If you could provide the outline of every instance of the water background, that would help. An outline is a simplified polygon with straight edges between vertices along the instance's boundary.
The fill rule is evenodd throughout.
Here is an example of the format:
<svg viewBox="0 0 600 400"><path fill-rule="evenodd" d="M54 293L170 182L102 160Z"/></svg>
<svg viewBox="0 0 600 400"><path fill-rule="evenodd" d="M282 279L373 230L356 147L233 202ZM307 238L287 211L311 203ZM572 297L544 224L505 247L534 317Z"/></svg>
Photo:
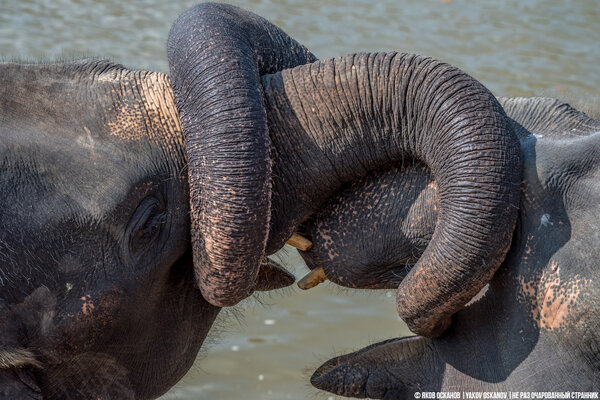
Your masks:
<svg viewBox="0 0 600 400"><path fill-rule="evenodd" d="M392 50L414 52L442 59L463 69L479 80L498 96L522 96L545 95L567 98L576 103L595 106L600 98L600 3L596 0L519 0L491 1L443 0L402 1L332 0L251 0L231 2L251 10L274 22L322 58L360 51ZM356 349L377 341L410 333L396 315L393 293L346 291L324 284L308 292L291 289L245 302L236 312L222 315L217 331L188 375L163 398L168 399L334 399L310 387L307 379L315 368L330 357ZM29 61L64 59L86 56L99 56L111 59L130 67L168 72L165 44L171 22L195 1L55 0L0 0L0 59ZM307 270L293 249L287 249L283 255L292 271L300 277Z"/></svg>

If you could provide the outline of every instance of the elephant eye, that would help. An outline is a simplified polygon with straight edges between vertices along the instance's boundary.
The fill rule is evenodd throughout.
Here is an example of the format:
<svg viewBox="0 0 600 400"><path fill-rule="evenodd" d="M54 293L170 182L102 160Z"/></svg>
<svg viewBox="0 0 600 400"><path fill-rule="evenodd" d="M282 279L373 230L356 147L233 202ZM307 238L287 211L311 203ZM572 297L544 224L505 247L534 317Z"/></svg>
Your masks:
<svg viewBox="0 0 600 400"><path fill-rule="evenodd" d="M140 239L145 240L150 240L154 238L159 232L162 225L166 219L166 212L162 212L157 214L153 214L146 222L139 232Z"/></svg>
<svg viewBox="0 0 600 400"><path fill-rule="evenodd" d="M136 256L148 249L148 246L154 244L158 239L167 220L167 212L163 203L157 198L152 196L144 199L137 208L132 219L133 225L130 234L130 250L132 255Z"/></svg>

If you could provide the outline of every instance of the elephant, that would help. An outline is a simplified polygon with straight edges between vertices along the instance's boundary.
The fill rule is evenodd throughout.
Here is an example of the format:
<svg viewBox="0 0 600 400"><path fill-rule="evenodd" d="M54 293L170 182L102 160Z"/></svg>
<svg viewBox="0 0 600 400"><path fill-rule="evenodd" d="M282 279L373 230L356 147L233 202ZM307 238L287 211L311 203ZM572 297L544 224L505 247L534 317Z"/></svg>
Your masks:
<svg viewBox="0 0 600 400"><path fill-rule="evenodd" d="M0 287L0 398L86 399L93 398L153 398L165 392L181 378L191 366L220 309L204 300L195 283L189 237L189 200L182 130L167 75L151 72L130 70L108 61L82 60L66 63L44 64L0 63ZM294 277L272 262L265 260L252 289L268 290L293 284Z"/></svg>
<svg viewBox="0 0 600 400"><path fill-rule="evenodd" d="M434 339L416 336L387 340L327 361L312 375L311 382L315 387L348 397L386 399L416 398L426 392L590 392L592 397L600 392L600 270L598 266L600 212L600 120L592 118L561 101L549 98L500 98L500 103L512 121L513 129L520 138L523 168L518 218L508 255L486 288L466 307L454 315L451 327L440 337ZM423 163L412 163L401 168L372 174L356 182L304 223L300 231L313 243L313 247L301 254L309 267L343 287L376 289L395 288L418 261L435 231L436 222L440 217L438 184Z"/></svg>
<svg viewBox="0 0 600 400"><path fill-rule="evenodd" d="M513 126L495 97L481 84L457 68L431 58L401 53L364 53L319 61L304 47L264 19L233 6L206 2L183 13L174 24L167 43L170 75L129 69L104 59L38 64L0 63L0 261L0 320L0 395L9 398L154 398L172 386L190 367L221 307L233 306L257 290L269 290L292 284L293 277L265 257L279 250L298 229L349 184L374 172L417 161L428 167L438 187L439 218L421 258L398 286L398 311L416 333L435 338L448 329L451 318L491 279L510 247L520 198L521 150Z"/></svg>
<svg viewBox="0 0 600 400"><path fill-rule="evenodd" d="M0 398L86 399L93 398L156 398L175 384L189 370L221 307L208 303L196 285L191 244L189 194L187 171L189 156L169 76L161 73L131 70L109 61L85 59L68 62L29 64L0 62L0 328ZM261 18L237 8L207 4L203 9L217 15L209 23L219 24L236 14L227 34L256 32L257 44L271 50L268 40L278 40L280 45L298 53L297 59L267 60L272 71L311 61L312 55L283 32ZM293 284L293 276L268 259L260 258L261 267L251 283L250 291L275 289Z"/></svg>
<svg viewBox="0 0 600 400"><path fill-rule="evenodd" d="M518 140L501 106L485 87L457 68L427 57L395 53L357 54L286 69L295 61L315 59L305 48L280 41L266 24L266 36L254 37L249 26L242 26L242 32L225 32L239 19L234 8L206 3L187 10L174 22L167 44L172 86L185 137L189 176L192 247L197 282L206 300L216 306L233 306L250 294L261 258L278 250L304 220L347 184L373 170L385 169L411 158L426 163L439 184L440 216L434 235L414 269L399 284L397 294L398 312L413 332L430 337L439 336L449 325L451 315L463 307L491 278L507 252L517 215L521 159ZM270 65L284 71L274 74Z"/></svg>

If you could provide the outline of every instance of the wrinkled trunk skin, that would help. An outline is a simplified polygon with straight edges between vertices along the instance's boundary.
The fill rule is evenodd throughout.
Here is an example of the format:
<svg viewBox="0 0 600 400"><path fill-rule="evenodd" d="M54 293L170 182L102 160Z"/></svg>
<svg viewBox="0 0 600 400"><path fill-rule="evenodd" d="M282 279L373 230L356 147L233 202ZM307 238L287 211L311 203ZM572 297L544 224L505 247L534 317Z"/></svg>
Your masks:
<svg viewBox="0 0 600 400"><path fill-rule="evenodd" d="M430 243L417 263L398 287L397 302L399 313L413 331L424 336L438 336L447 325L448 318L465 304L489 281L508 250L517 214L521 165L519 143L504 112L494 97L480 84L456 68L429 58L397 53L375 53L354 55L313 63L262 78L272 146L273 170L273 189L271 227L267 251L279 248L290 234L329 198L346 185L372 171L389 168L411 159L419 160L428 166L438 185L439 207L438 222Z"/></svg>
<svg viewBox="0 0 600 400"><path fill-rule="evenodd" d="M189 173L193 252L197 280L204 297L215 306L232 306L251 294L267 241L271 200L271 166L266 118L259 76L316 60L310 52L275 26L257 15L230 5L205 2L183 13L174 24L168 39L168 55L171 81L185 136Z"/></svg>
<svg viewBox="0 0 600 400"><path fill-rule="evenodd" d="M438 201L437 186L426 166L411 161L400 167L377 172L357 181L329 200L298 229L315 244L311 249L300 254L310 269L321 267L330 281L349 288L387 289L396 287L419 259L430 240L437 222ZM600 121L591 118L558 99L544 98L498 98L499 102L510 119L516 134L522 140L533 133L545 137L576 137L600 131Z"/></svg>

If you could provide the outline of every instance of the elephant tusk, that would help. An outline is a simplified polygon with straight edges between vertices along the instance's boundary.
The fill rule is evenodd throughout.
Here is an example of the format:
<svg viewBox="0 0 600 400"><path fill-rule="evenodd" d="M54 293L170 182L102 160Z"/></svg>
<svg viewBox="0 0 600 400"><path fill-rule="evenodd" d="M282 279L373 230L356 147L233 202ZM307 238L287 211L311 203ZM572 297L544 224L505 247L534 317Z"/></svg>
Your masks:
<svg viewBox="0 0 600 400"><path fill-rule="evenodd" d="M296 233L294 233L291 237L286 243L302 251L306 251L312 248L313 244L311 241Z"/></svg>
<svg viewBox="0 0 600 400"><path fill-rule="evenodd" d="M324 269L321 267L312 270L305 276L300 280L299 280L297 284L300 289L306 290L310 289L327 280Z"/></svg>

